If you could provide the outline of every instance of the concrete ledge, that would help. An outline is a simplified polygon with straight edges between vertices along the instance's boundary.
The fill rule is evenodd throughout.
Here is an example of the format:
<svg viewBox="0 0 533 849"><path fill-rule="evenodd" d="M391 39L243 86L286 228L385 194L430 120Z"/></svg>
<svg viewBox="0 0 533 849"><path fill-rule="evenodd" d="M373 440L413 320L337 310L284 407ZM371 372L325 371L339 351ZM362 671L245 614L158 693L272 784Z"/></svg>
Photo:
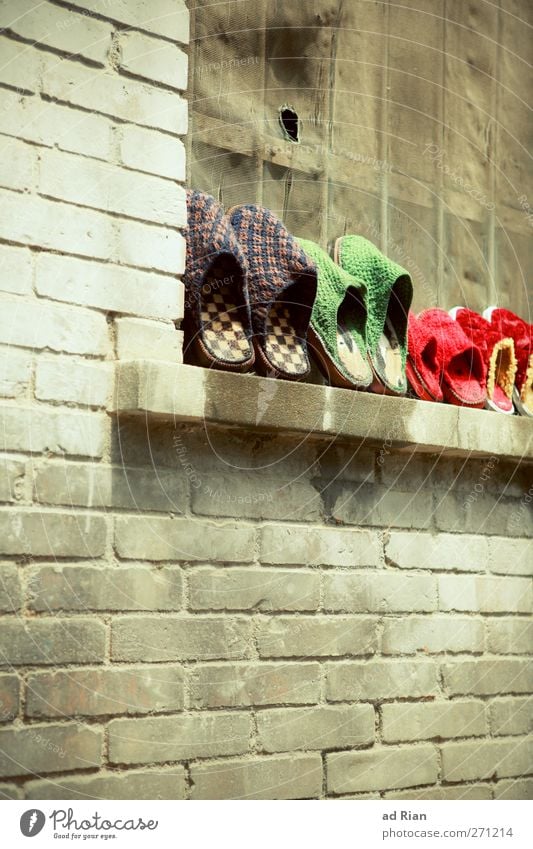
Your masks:
<svg viewBox="0 0 533 849"><path fill-rule="evenodd" d="M113 399L110 412L178 422L205 422L248 429L255 428L271 431L297 432L388 445L411 452L435 452L458 456L502 456L516 460L533 459L533 420L519 417L509 417L482 410L473 410L400 398L395 398L310 384L296 384L248 375L238 375L179 364L144 360L117 363Z"/></svg>

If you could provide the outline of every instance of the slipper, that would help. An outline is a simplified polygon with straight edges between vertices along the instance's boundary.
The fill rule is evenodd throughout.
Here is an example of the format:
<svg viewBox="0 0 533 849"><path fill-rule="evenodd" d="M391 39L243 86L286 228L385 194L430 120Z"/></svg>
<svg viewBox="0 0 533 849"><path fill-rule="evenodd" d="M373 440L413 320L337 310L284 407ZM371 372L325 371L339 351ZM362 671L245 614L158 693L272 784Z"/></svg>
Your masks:
<svg viewBox="0 0 533 849"><path fill-rule="evenodd" d="M254 364L254 352L251 340L252 332L247 286L247 263L224 210L213 197L202 192L187 190L188 223L186 265L183 280L185 288L184 341L184 359L186 363L239 372L249 372Z"/></svg>
<svg viewBox="0 0 533 849"><path fill-rule="evenodd" d="M384 256L375 245L361 236L348 235L337 239L335 246L335 260L343 269L366 285L366 301L367 311L366 340L371 363L374 373L374 380L370 388L374 392L397 395L404 395L407 389L406 373L408 314L412 299L413 290L411 278L404 269Z"/></svg>
<svg viewBox="0 0 533 849"><path fill-rule="evenodd" d="M523 416L533 417L533 325L528 323L510 311L493 306L485 310L483 315L495 329L498 335L513 338L517 367L513 392L513 400L518 413Z"/></svg>
<svg viewBox="0 0 533 849"><path fill-rule="evenodd" d="M309 260L296 240L291 236L282 223L271 211L256 205L235 206L227 212L237 238L246 258L249 271L248 281L253 339L256 357L256 370L259 374L292 380L301 380L310 374L310 365L307 347L307 334L317 287L317 277L315 265Z"/></svg>
<svg viewBox="0 0 533 849"><path fill-rule="evenodd" d="M410 320L410 328L414 336L409 342L409 349L414 353L410 360L416 364L427 393L436 395L435 380L439 384L445 402L456 405L481 408L485 405L487 372L480 350L467 337L459 324L451 318L447 312L438 308L430 308L419 314L415 321ZM428 341L431 342L426 359L421 362L421 356L427 347ZM412 386L416 393L417 380ZM429 362L429 369L422 366Z"/></svg>
<svg viewBox="0 0 533 849"><path fill-rule="evenodd" d="M444 398L441 386L442 369L438 354L439 349L438 340L433 327L416 317L411 311L408 318L408 355L406 365L406 373L408 381L416 397L427 401L442 402Z"/></svg>
<svg viewBox="0 0 533 849"><path fill-rule="evenodd" d="M317 364L332 386L351 389L368 389L374 377L367 357L365 335L366 321L365 286L338 266L323 249L311 241L299 238L299 243L307 255L316 264L318 280L318 289L312 312L308 336Z"/></svg>
<svg viewBox="0 0 533 849"><path fill-rule="evenodd" d="M510 415L514 414L514 407L512 398L517 366L513 338L502 338L497 330L486 318L471 310L463 307L456 307L448 312L452 318L457 321L470 341L478 347L484 360L485 367L487 371L487 396L485 407L494 411Z"/></svg>

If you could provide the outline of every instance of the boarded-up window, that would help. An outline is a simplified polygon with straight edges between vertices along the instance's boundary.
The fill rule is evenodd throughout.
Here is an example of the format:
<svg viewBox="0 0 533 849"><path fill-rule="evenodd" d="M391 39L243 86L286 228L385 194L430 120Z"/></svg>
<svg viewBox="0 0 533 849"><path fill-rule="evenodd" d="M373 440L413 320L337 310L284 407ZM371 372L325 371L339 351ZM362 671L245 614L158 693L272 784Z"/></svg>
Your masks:
<svg viewBox="0 0 533 849"><path fill-rule="evenodd" d="M404 0L401 4L363 0L235 0L231 2L191 1L192 43L190 74L191 123L189 156L190 184L216 195L225 206L254 201L274 209L294 234L317 240L326 248L343 232L360 232L409 270L415 284L415 308L464 304L477 310L497 301L527 317L532 294L527 292L531 227L523 200L531 172L528 148L528 103L532 57L526 22L533 17L529 0L513 2L513 14L480 0L448 0L444 19L442 0Z"/></svg>

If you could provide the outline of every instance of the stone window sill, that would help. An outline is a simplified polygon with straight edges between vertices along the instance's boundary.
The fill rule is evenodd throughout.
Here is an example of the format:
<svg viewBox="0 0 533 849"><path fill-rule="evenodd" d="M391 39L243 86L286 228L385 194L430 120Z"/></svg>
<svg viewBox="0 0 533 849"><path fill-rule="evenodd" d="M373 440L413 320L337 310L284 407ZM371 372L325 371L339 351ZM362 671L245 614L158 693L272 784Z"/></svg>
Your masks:
<svg viewBox="0 0 533 849"><path fill-rule="evenodd" d="M178 422L202 422L251 429L304 433L313 437L339 438L379 445L385 444L398 450L478 457L500 456L519 461L533 459L533 421L517 416L509 417L482 410L474 410L401 398L394 398L304 383L293 383L262 378L252 375L239 375L173 363L148 360L117 362L113 399L110 412Z"/></svg>

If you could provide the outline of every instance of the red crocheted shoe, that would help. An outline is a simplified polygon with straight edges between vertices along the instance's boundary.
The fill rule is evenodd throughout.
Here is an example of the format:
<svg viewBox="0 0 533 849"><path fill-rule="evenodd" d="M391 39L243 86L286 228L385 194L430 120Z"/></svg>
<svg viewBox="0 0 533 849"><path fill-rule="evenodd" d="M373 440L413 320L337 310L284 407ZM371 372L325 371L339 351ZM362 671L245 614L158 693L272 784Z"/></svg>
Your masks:
<svg viewBox="0 0 533 849"><path fill-rule="evenodd" d="M246 258L249 270L248 282L254 346L256 357L256 370L259 374L300 381L310 373L310 367L307 348L307 333L317 289L317 272L314 264L276 216L270 210L254 205L244 205L231 208L228 213L234 231Z"/></svg>
<svg viewBox="0 0 533 849"><path fill-rule="evenodd" d="M455 307L450 312L450 316L456 320L472 343L478 347L481 353L487 373L487 398L485 404L486 408L502 413L512 415L514 411L512 398L517 365L513 339L509 337L503 338L493 325L485 318L472 310L462 307Z"/></svg>
<svg viewBox="0 0 533 849"><path fill-rule="evenodd" d="M436 307L421 312L415 321L410 320L409 333L409 350L411 354L411 373L415 378L412 384L415 393L427 400L440 400L437 388L437 383L442 392L443 400L454 405L483 408L486 398L486 371L480 351L466 336L460 326L443 310Z"/></svg>
<svg viewBox="0 0 533 849"><path fill-rule="evenodd" d="M517 411L524 416L533 417L533 325L526 322L511 311L493 306L484 311L483 315L500 336L513 338L517 365L513 397Z"/></svg>
<svg viewBox="0 0 533 849"><path fill-rule="evenodd" d="M186 265L184 276L185 295L184 336L184 361L188 363L238 372L250 371L254 363L254 353L251 341L251 322L247 286L247 263L228 219L219 203L211 196L202 192L187 190L188 223Z"/></svg>
<svg viewBox="0 0 533 849"><path fill-rule="evenodd" d="M412 389L419 398L428 401L443 402L443 394L440 383L442 372L442 367L438 355L438 341L433 328L425 322L418 319L415 314L410 312L408 318L408 355L406 365L406 374Z"/></svg>

